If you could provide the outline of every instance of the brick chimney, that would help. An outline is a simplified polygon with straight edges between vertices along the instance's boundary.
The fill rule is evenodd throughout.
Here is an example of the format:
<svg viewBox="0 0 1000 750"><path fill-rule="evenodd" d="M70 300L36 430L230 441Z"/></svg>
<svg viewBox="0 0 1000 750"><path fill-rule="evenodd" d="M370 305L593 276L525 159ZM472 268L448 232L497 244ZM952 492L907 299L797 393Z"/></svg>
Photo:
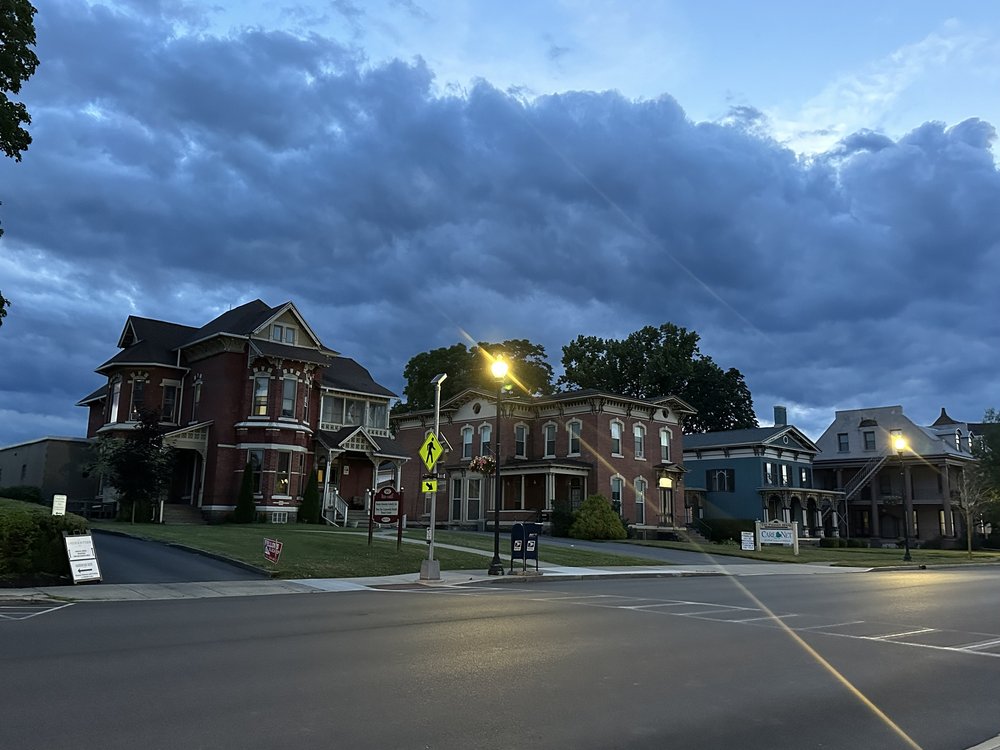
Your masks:
<svg viewBox="0 0 1000 750"><path fill-rule="evenodd" d="M774 422L775 426L787 426L787 410L785 406L775 405L774 408Z"/></svg>

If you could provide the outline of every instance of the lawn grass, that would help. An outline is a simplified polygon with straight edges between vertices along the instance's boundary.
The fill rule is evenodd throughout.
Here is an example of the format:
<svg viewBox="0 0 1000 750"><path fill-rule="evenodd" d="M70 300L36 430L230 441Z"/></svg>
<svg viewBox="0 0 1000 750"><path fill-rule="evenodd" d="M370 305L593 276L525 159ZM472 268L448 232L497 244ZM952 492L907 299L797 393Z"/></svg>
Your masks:
<svg viewBox="0 0 1000 750"><path fill-rule="evenodd" d="M91 529L116 531L151 540L176 543L243 562L268 571L276 578L346 578L418 573L428 550L423 546L405 543L397 551L395 541L377 537L369 548L366 534L348 533L301 525L219 525L199 526L132 524L117 522L92 522ZM442 549L435 552L443 570L487 570L490 558L479 554ZM264 538L276 539L284 543L278 564L269 563L263 556Z"/></svg>
<svg viewBox="0 0 1000 750"><path fill-rule="evenodd" d="M737 545L711 544L703 547L692 543L645 540L627 540L634 545L653 546L689 551L703 552L711 555L740 557L765 561L797 563L825 563L835 566L858 567L879 567L905 565L922 565L1000 563L1000 551L974 551L971 560L966 551L951 550L911 549L912 562L908 563L903 562L904 549L863 548L826 548L800 545L799 555L795 556L791 547L768 546L759 551L743 551Z"/></svg>
<svg viewBox="0 0 1000 750"><path fill-rule="evenodd" d="M395 535L376 534L370 548L365 531L293 524L287 525L231 524L200 526L141 524L109 521L90 523L93 529L115 531L153 540L180 544L247 563L268 571L277 578L352 578L417 573L428 553L426 545L404 541L400 549L396 550ZM443 570L487 571L491 555L450 549L439 546L446 543L492 554L493 542L491 537L468 533L438 531L435 535L435 557ZM574 567L619 566L646 566L662 564L648 559L544 545L544 537L540 542L541 562ZM266 561L263 555L263 538L279 539L284 545L278 565ZM501 556L507 566L509 562L509 536L504 535L501 541ZM408 539L425 539L425 530L411 530L404 533Z"/></svg>
<svg viewBox="0 0 1000 750"><path fill-rule="evenodd" d="M562 545L546 545L546 537L542 536L539 540L539 554L541 562L556 565L576 567L635 566L657 566L669 563L632 556L588 550L568 548ZM465 532L437 530L434 535L436 551L441 544L453 545L493 552L494 540L492 536ZM509 559L510 547L510 537L508 533L501 533L500 551L503 559ZM404 531L407 537L425 539L426 529Z"/></svg>

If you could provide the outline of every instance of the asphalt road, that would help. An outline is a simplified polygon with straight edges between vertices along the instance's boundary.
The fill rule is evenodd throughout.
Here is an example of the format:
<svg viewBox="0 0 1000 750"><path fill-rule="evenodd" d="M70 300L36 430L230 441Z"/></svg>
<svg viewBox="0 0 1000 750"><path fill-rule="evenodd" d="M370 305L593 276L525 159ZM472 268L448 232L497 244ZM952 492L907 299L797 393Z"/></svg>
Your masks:
<svg viewBox="0 0 1000 750"><path fill-rule="evenodd" d="M93 538L103 583L112 584L135 583L167 583L265 579L265 575L229 563L160 543L147 541L94 531Z"/></svg>
<svg viewBox="0 0 1000 750"><path fill-rule="evenodd" d="M656 749L673 748L910 748L961 750L1000 734L1000 616L1000 572L996 568L825 575L568 581L437 589L412 586L381 591L177 601L74 604L23 619L0 619L0 746L25 750L71 748L433 748L437 750L484 748Z"/></svg>

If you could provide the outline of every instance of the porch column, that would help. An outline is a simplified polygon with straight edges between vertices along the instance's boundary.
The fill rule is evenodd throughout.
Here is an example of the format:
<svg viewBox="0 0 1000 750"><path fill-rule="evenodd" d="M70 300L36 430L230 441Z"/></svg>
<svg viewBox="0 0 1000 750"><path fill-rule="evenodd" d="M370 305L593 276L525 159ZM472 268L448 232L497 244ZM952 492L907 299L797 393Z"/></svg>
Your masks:
<svg viewBox="0 0 1000 750"><path fill-rule="evenodd" d="M870 515L871 513L870 524L870 536L873 538L881 537L879 517L879 503L875 492L875 488L871 486Z"/></svg>
<svg viewBox="0 0 1000 750"><path fill-rule="evenodd" d="M555 478L553 474L547 473L545 476L545 495L546 493L545 501L546 509L550 510L554 507Z"/></svg>
<svg viewBox="0 0 1000 750"><path fill-rule="evenodd" d="M837 502L831 500L832 526L832 538L839 538L840 534L839 523L839 510Z"/></svg>
<svg viewBox="0 0 1000 750"><path fill-rule="evenodd" d="M944 515L944 536L951 537L955 534L953 523L951 503L950 476L949 470L946 463L941 467L942 479L942 492L943 494L942 503ZM964 472L964 466L962 470Z"/></svg>
<svg viewBox="0 0 1000 750"><path fill-rule="evenodd" d="M205 455L199 454L201 461L201 474L198 492L198 500L197 504L199 508L203 507L204 494L205 488L205 478L207 461L205 459Z"/></svg>
<svg viewBox="0 0 1000 750"><path fill-rule="evenodd" d="M781 498L781 508L782 520L786 523L791 523L791 513L790 502L788 498Z"/></svg>

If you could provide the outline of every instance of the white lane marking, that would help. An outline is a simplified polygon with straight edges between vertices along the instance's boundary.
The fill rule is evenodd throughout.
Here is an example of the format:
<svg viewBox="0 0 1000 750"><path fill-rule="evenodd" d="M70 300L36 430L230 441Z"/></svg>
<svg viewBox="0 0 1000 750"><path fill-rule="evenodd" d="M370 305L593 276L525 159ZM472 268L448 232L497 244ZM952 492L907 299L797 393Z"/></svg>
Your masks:
<svg viewBox="0 0 1000 750"><path fill-rule="evenodd" d="M790 618L800 616L797 614L787 614L783 615L772 615L761 617L751 618L736 620L726 620L729 622L741 623L752 622L762 620L770 620Z"/></svg>
<svg viewBox="0 0 1000 750"><path fill-rule="evenodd" d="M25 620L43 614L56 611L73 605L73 601L56 606L44 605L0 605L0 619L11 620ZM15 611L12 614L3 614L9 610L37 610L27 613Z"/></svg>
<svg viewBox="0 0 1000 750"><path fill-rule="evenodd" d="M937 629L933 628L921 628L913 630L894 633L876 636L868 636L866 637L872 640L886 640L904 637L906 636L922 634L930 632L936 632Z"/></svg>
<svg viewBox="0 0 1000 750"><path fill-rule="evenodd" d="M995 639L991 640L979 642L956 647L954 647L960 650L975 651L988 648L992 646L1000 645L1000 639Z"/></svg>
<svg viewBox="0 0 1000 750"><path fill-rule="evenodd" d="M853 621L849 621L829 624L824 624L812 626L804 626L795 628L796 631L801 631L817 629L835 628L864 623L866 621L860 620Z"/></svg>

